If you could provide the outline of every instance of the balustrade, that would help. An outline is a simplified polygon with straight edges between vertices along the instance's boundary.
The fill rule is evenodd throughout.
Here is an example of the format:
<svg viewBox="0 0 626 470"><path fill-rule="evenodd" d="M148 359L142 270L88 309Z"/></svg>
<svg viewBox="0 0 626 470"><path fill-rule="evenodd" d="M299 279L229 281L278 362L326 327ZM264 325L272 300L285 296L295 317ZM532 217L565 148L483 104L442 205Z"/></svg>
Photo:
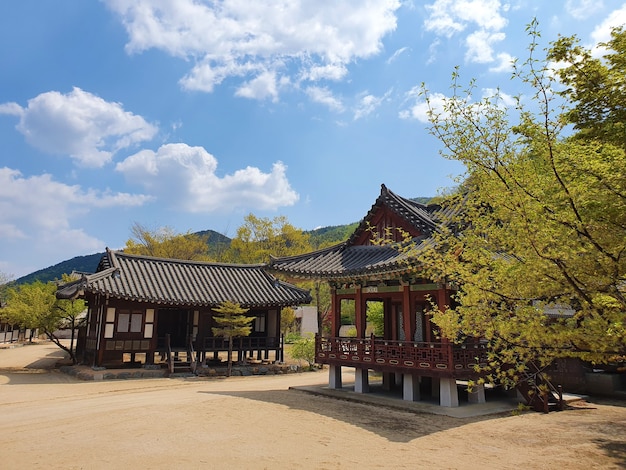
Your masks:
<svg viewBox="0 0 626 470"><path fill-rule="evenodd" d="M369 339L351 338L328 338L316 337L316 362L321 363L389 370L398 369L437 371L442 374L473 373L475 365L485 363L487 350L485 343L474 343L459 345L448 343L393 341L373 337Z"/></svg>

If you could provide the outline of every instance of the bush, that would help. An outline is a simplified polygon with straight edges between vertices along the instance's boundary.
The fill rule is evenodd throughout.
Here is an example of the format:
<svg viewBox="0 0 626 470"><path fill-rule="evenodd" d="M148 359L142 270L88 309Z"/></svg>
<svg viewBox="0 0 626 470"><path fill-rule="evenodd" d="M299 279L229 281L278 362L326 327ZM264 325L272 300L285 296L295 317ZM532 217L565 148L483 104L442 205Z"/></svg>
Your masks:
<svg viewBox="0 0 626 470"><path fill-rule="evenodd" d="M291 356L295 359L299 361L303 360L307 361L309 369L313 369L315 361L315 340L311 336L306 338L300 338L294 342L291 351Z"/></svg>
<svg viewBox="0 0 626 470"><path fill-rule="evenodd" d="M286 334L285 333L284 342L287 344L292 344L301 339L303 339L301 335L297 333L290 332Z"/></svg>

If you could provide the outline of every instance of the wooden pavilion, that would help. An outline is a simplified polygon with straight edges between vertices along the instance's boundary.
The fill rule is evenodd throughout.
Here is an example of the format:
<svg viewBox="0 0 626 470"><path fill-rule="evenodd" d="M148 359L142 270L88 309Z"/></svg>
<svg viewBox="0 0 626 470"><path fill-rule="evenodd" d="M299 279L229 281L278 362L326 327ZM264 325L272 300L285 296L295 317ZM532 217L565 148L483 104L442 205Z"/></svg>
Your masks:
<svg viewBox="0 0 626 470"><path fill-rule="evenodd" d="M369 392L368 370L382 372L384 389L401 388L404 400L418 401L422 395L438 396L440 405L452 407L459 404L457 381L477 378L474 366L486 361L486 345L479 341L456 344L438 335L429 313L432 300L443 310L451 304L453 291L448 285L436 284L420 276L415 254L428 244L444 215L438 205L426 205L398 196L382 185L380 195L348 240L332 247L301 255L272 259L268 268L289 278L327 280L330 284L332 296L330 337L316 337L316 362L329 365L329 387L342 388L341 368L346 366L356 368L355 392ZM382 302L384 314L384 333L381 338L367 333L367 306L369 302ZM354 308L356 337L340 336L342 312L350 302ZM408 233L415 243L415 249L409 252L396 248L405 237L401 232ZM469 402L485 402L484 387L478 385L469 396ZM374 234L386 234L398 245L373 243Z"/></svg>
<svg viewBox="0 0 626 470"><path fill-rule="evenodd" d="M213 335L212 327L216 326L213 309L225 301L233 301L248 309L247 315L255 317L250 336L235 339L234 347L239 359L249 356L268 360L271 351L275 361L283 361L283 342L280 331L281 307L311 303L309 292L275 278L265 270L263 265L243 265L186 261L125 254L107 249L94 275L83 275L77 280L59 287L57 297L66 299L83 298L88 302L87 326L79 332L78 353L84 363L94 366L118 367L127 364L153 365L164 357L173 372L175 359L184 356L189 367L217 358L219 353L228 351L228 341Z"/></svg>

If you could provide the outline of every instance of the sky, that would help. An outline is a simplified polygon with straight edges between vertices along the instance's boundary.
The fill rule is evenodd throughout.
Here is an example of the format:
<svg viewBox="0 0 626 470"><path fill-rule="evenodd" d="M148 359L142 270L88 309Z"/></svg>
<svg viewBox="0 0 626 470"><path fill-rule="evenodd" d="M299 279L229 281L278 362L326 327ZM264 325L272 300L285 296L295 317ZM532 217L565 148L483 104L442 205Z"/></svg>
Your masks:
<svg viewBox="0 0 626 470"><path fill-rule="evenodd" d="M458 65L462 79L476 79L478 93L499 88L508 95L519 93L511 76L511 60L526 58L529 39L525 27L536 17L545 47L560 35L575 35L588 47L608 39L611 27L626 23L626 2L611 0L433 0L429 1L375 0L54 0L0 1L0 273L16 278L71 258L123 247L135 222L152 229L167 227L181 233L212 229L232 238L248 213L265 219L285 215L291 224L305 230L356 222L363 218L380 192L381 183L403 197L429 197L452 185L463 167L440 156L441 144L429 133L423 97L417 92L423 82L434 98L449 95L452 71Z"/></svg>

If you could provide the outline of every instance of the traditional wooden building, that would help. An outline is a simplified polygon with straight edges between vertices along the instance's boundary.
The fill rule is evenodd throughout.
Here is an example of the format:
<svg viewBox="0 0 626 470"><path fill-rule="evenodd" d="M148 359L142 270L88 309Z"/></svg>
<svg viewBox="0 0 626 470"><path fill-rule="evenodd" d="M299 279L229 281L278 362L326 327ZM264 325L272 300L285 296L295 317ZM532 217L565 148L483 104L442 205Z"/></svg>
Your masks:
<svg viewBox="0 0 626 470"><path fill-rule="evenodd" d="M430 318L431 301L443 310L452 303L452 291L448 285L436 284L420 276L416 255L429 243L430 237L439 225L443 215L439 206L422 204L399 196L382 185L380 195L348 240L340 244L311 253L295 256L272 259L268 268L291 278L326 280L330 283L332 296L330 337L316 337L316 362L329 365L329 387L342 388L341 368L346 366L356 368L355 392L369 392L368 371L372 370L382 372L384 388L401 387L404 399L415 401L420 399L422 393L437 396L442 406L459 406L457 380L476 379L475 365L486 359L486 346L478 340L459 345L439 336ZM382 302L384 315L384 333L378 337L367 333L367 305L371 302ZM354 326L356 337L340 336L342 312L348 305L354 309ZM469 396L470 401L481 402L485 401L484 388L478 385ZM404 239L404 234L409 234L415 244L415 249L408 251L397 248ZM376 234L391 237L398 245L373 243Z"/></svg>
<svg viewBox="0 0 626 470"><path fill-rule="evenodd" d="M212 327L217 326L213 319L213 309L225 301L233 301L248 309L247 315L255 317L250 336L236 339L234 345L239 357L256 355L258 359L268 359L271 351L274 360L282 360L283 344L280 330L281 308L311 302L309 292L275 278L265 270L263 265L245 265L212 263L165 259L127 254L107 249L94 275L82 275L80 279L60 287L57 293L58 298L84 298L88 305L87 323L79 336L79 354L84 363L95 366L117 367L126 364L153 364L165 356L172 368L174 356L188 354L189 361L202 362L228 350L227 341L213 334Z"/></svg>

